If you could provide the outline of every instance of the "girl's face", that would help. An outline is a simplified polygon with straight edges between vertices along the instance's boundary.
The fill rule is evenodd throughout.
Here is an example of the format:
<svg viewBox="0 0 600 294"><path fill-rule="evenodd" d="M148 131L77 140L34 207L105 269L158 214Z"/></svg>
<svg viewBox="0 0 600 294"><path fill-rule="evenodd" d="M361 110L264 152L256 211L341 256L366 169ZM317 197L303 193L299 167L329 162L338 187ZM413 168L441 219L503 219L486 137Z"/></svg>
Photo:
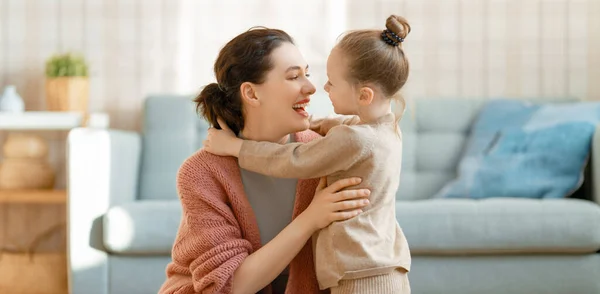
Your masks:
<svg viewBox="0 0 600 294"><path fill-rule="evenodd" d="M310 100L310 96L315 93L315 86L309 81L308 66L302 55L296 46L290 43L284 43L272 52L270 57L273 68L268 72L264 83L253 86L257 103L255 107L247 107L247 111L255 111L254 116L264 117L263 124L268 124L269 132L284 135L306 130L309 126L308 115L306 108Z"/></svg>
<svg viewBox="0 0 600 294"><path fill-rule="evenodd" d="M329 97L333 105L335 113L343 115L353 115L358 114L359 104L359 93L351 83L346 79L347 75L347 62L343 57L343 53L339 48L334 48L329 55L327 62L327 72L328 80L324 86L324 90L329 94Z"/></svg>

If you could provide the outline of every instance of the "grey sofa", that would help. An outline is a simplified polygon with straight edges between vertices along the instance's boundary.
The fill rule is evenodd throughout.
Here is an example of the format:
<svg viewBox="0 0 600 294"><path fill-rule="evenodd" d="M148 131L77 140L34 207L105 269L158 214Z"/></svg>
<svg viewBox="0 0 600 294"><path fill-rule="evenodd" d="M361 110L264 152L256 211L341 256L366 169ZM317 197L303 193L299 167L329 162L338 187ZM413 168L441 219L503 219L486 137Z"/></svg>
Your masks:
<svg viewBox="0 0 600 294"><path fill-rule="evenodd" d="M401 123L404 136L404 155L403 170L397 205L398 220L407 236L413 257L413 267L409 275L414 294L445 293L503 293L578 293L587 294L600 293L600 193L594 183L600 183L600 157L592 157L584 185L572 198L553 200L495 198L484 200L430 198L448 181L455 177L455 170L471 124L484 100L450 99L417 99L414 110L408 110ZM69 232L68 241L71 294L115 294L156 293L165 278L165 269L181 216L175 185L176 172L182 161L200 147L208 125L195 114L190 97L176 96L152 96L145 102L142 134L114 130L76 129L69 134L68 147ZM600 150L600 132L594 138L593 150Z"/></svg>

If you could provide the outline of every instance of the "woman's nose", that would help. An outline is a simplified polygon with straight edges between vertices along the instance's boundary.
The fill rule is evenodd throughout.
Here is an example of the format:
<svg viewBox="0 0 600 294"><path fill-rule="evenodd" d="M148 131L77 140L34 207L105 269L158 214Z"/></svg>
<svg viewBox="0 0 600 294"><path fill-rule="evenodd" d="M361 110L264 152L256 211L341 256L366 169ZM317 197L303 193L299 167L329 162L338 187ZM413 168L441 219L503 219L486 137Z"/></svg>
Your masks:
<svg viewBox="0 0 600 294"><path fill-rule="evenodd" d="M307 83L305 87L305 90L308 95L311 95L315 93L316 91L316 89L314 85L309 81L307 81Z"/></svg>

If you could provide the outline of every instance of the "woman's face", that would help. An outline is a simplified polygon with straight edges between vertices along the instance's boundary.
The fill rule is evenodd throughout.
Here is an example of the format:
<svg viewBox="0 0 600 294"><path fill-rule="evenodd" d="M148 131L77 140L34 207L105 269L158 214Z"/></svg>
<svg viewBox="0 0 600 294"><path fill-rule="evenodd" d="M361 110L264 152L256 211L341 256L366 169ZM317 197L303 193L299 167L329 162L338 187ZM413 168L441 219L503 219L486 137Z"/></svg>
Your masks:
<svg viewBox="0 0 600 294"><path fill-rule="evenodd" d="M284 135L305 130L309 127L308 115L306 108L310 100L310 96L315 93L315 86L309 81L308 66L302 55L296 46L286 42L271 52L271 60L273 67L267 74L264 83L254 86L255 94L260 106L247 109L247 111L256 111L259 117L264 118L263 124L268 124L268 129L273 132L279 134Z"/></svg>

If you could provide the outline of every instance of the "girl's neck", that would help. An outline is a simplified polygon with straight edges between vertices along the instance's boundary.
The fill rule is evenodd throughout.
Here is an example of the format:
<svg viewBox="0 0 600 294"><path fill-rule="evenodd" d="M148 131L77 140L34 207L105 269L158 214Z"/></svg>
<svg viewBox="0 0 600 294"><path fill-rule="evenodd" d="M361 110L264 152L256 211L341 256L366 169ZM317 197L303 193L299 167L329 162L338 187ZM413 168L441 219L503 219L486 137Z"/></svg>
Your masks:
<svg viewBox="0 0 600 294"><path fill-rule="evenodd" d="M364 106L359 106L358 115L360 118L361 122L368 123L374 122L387 115L392 113L391 103L391 99L385 98L374 98L370 105Z"/></svg>

